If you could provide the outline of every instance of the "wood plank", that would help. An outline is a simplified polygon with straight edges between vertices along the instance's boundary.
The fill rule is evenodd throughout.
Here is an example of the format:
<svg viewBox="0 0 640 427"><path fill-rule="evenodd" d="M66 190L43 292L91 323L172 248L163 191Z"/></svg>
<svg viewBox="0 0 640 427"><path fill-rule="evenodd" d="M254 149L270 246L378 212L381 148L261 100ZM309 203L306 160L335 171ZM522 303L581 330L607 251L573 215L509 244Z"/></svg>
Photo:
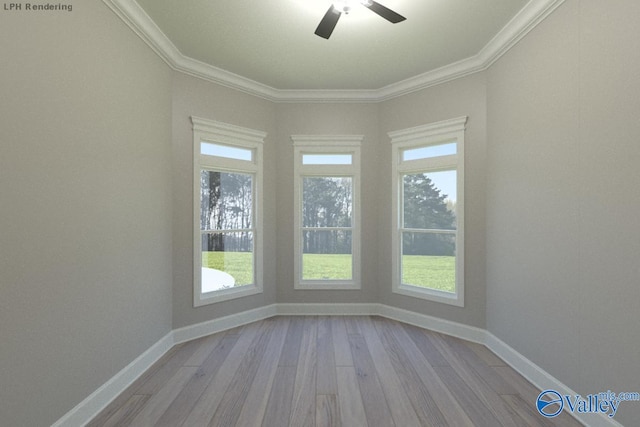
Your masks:
<svg viewBox="0 0 640 427"><path fill-rule="evenodd" d="M356 334L350 334L349 340L355 367L358 383L368 425L371 427L384 426L395 426L392 416L376 371L375 366L364 338Z"/></svg>
<svg viewBox="0 0 640 427"><path fill-rule="evenodd" d="M332 325L328 316L322 316L318 318L317 338L316 345L317 362L316 385L316 394L321 395L337 395L336 369L332 331Z"/></svg>
<svg viewBox="0 0 640 427"><path fill-rule="evenodd" d="M492 368L507 381L515 387L518 392L518 396L533 408L535 408L535 403L541 391L520 374L512 368L508 366L497 366ZM579 422L569 414L565 412L563 412L552 420L555 421L551 424L558 427L562 426L573 427L581 426L581 423ZM512 400L510 403L513 408L513 402Z"/></svg>
<svg viewBox="0 0 640 427"><path fill-rule="evenodd" d="M223 336L224 337L217 341L217 345L209 354L207 358L203 361L202 366L198 367L196 373L183 388L171 404L157 422L156 427L166 426L167 427L173 427L181 425L186 419L211 381L215 376L231 351L239 339L238 335Z"/></svg>
<svg viewBox="0 0 640 427"><path fill-rule="evenodd" d="M417 415L421 425L426 426L443 427L447 427L448 424L439 408L426 386L420 379L417 369L398 342L393 333L392 326L386 321L376 321L375 325L379 335L389 355L393 368L397 374L404 389Z"/></svg>
<svg viewBox="0 0 640 427"><path fill-rule="evenodd" d="M140 387L158 372L176 353L180 351L184 344L178 344L169 349L166 353L119 395L114 400L86 425L86 427L102 427L112 415L120 409L133 395L137 394L146 395L143 393L139 392Z"/></svg>
<svg viewBox="0 0 640 427"><path fill-rule="evenodd" d="M434 342L442 353L448 359L451 366L461 378L464 378L466 383L474 392L485 406L489 408L502 425L506 427L517 426L526 426L526 422L502 399L464 359L456 354L441 335L434 336Z"/></svg>
<svg viewBox="0 0 640 427"><path fill-rule="evenodd" d="M400 323L386 319L381 323L386 323L399 344L414 367L418 376L427 389L439 408L448 424L452 426L473 426L473 422L465 413L458 402L453 396L412 340L406 333Z"/></svg>
<svg viewBox="0 0 640 427"><path fill-rule="evenodd" d="M265 352L273 331L274 326L273 322L263 321L261 327L238 367L232 380L217 408L208 426L234 426L236 424L252 383Z"/></svg>
<svg viewBox="0 0 640 427"><path fill-rule="evenodd" d="M194 366L198 367L201 366L210 354L217 346L224 336L228 336L228 334L222 333L218 333L199 339L200 345L194 352L191 356L182 366Z"/></svg>
<svg viewBox="0 0 640 427"><path fill-rule="evenodd" d="M553 427L559 425L540 415L535 407L535 401L528 403L523 400L519 395L504 395L502 398L529 426L534 427Z"/></svg>
<svg viewBox="0 0 640 427"><path fill-rule="evenodd" d="M361 332L358 325L358 318L360 318L363 316L344 316L344 319L346 331L348 335L355 334L360 334Z"/></svg>
<svg viewBox="0 0 640 427"><path fill-rule="evenodd" d="M261 426L266 409L270 391L276 374L277 367L287 333L289 319L284 318L269 319L265 321L274 323L274 329L259 367L251 385L246 399L236 425L246 427L257 427Z"/></svg>
<svg viewBox="0 0 640 427"><path fill-rule="evenodd" d="M495 366L491 368L506 381L509 382L516 391L524 400L528 401L535 402L540 392L536 387L511 367L507 366Z"/></svg>
<svg viewBox="0 0 640 427"><path fill-rule="evenodd" d="M348 341L346 326L343 316L332 316L331 319L332 335L334 346L334 357L336 366L353 366L353 361Z"/></svg>
<svg viewBox="0 0 640 427"><path fill-rule="evenodd" d="M224 332L225 336L233 335L237 335L239 336L243 333L244 329L245 328L250 325L244 324L246 325L242 325L235 327L234 327Z"/></svg>
<svg viewBox="0 0 640 427"><path fill-rule="evenodd" d="M129 425L141 410L151 396L147 395L134 395L124 404L105 422L100 426L105 427L120 427Z"/></svg>
<svg viewBox="0 0 640 427"><path fill-rule="evenodd" d="M296 366L278 366L276 372L268 398L268 402L262 422L263 427L281 426L285 427L289 425L295 380Z"/></svg>
<svg viewBox="0 0 640 427"><path fill-rule="evenodd" d="M502 366L506 366L506 364L503 360L490 350L484 345L476 343L465 341L464 344L468 347L489 366L494 367Z"/></svg>
<svg viewBox="0 0 640 427"><path fill-rule="evenodd" d="M181 367L166 383L157 393L153 394L130 424L131 427L146 427L154 425L179 393L187 382L194 376L198 368L194 367Z"/></svg>
<svg viewBox="0 0 640 427"><path fill-rule="evenodd" d="M462 359L477 372L484 381L499 395L508 394L517 394L517 390L506 381L490 366L466 345L463 340L453 337L441 335L441 339L449 346L450 346L457 356Z"/></svg>
<svg viewBox="0 0 640 427"><path fill-rule="evenodd" d="M539 390L483 346L379 317L361 316L338 317L292 316L272 318L175 346L101 412L88 426L165 426L200 427L208 425L237 426L291 427L323 425L420 427L434 424L456 426L543 426L576 427L581 425L566 412L551 420L540 417L534 406Z"/></svg>
<svg viewBox="0 0 640 427"><path fill-rule="evenodd" d="M333 394L328 395L324 394L318 394L316 397L316 427L340 427L341 425L339 414L337 395Z"/></svg>
<svg viewBox="0 0 640 427"><path fill-rule="evenodd" d="M432 333L431 332L415 326L406 324L402 324L406 332L411 338L422 353L431 366L450 366L447 360L432 342L431 337Z"/></svg>
<svg viewBox="0 0 640 427"><path fill-rule="evenodd" d="M153 395L162 387L166 384L169 379L184 365L185 361L189 359L195 351L200 345L201 340L193 340L178 346L178 350L173 353L171 357L167 359L165 363L158 367L153 374L147 377L135 391L136 394L146 394Z"/></svg>
<svg viewBox="0 0 640 427"><path fill-rule="evenodd" d="M492 427L501 425L492 412L487 408L473 391L455 371L451 366L441 366L433 368L463 409L473 420L474 424L479 427Z"/></svg>
<svg viewBox="0 0 640 427"><path fill-rule="evenodd" d="M303 329L304 325L304 317L298 316L292 316L288 319L290 320L284 346L280 358L278 366L297 366L299 355Z"/></svg>
<svg viewBox="0 0 640 427"><path fill-rule="evenodd" d="M256 322L251 324L245 329L233 348L214 377L209 383L189 413L182 426L188 426L199 427L207 425L213 416L244 356L248 350L260 328L261 322Z"/></svg>
<svg viewBox="0 0 640 427"><path fill-rule="evenodd" d="M355 368L351 366L337 366L338 405L340 412L340 419L342 425L350 427L368 427L362 399L359 388ZM283 424L272 424L273 426L278 425L285 425Z"/></svg>
<svg viewBox="0 0 640 427"><path fill-rule="evenodd" d="M316 353L317 331L317 319L313 316L308 316L304 320L303 332L296 372L291 414L289 425L293 427L315 426L315 411L316 401L315 397L316 379L316 367L317 357Z"/></svg>
<svg viewBox="0 0 640 427"><path fill-rule="evenodd" d="M392 417L398 426L406 427L421 426L420 422L414 410L406 392L395 372L388 353L377 332L370 317L364 317L359 320L359 326L366 343L370 352L391 412Z"/></svg>

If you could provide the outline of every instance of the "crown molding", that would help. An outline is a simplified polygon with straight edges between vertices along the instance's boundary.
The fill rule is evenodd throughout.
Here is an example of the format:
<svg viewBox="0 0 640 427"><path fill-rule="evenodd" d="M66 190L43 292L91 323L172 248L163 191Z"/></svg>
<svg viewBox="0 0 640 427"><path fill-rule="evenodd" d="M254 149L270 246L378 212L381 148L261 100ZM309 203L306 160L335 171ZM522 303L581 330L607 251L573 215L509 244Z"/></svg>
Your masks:
<svg viewBox="0 0 640 427"><path fill-rule="evenodd" d="M531 0L474 56L377 89L363 90L312 90L278 89L183 55L139 5L135 0L102 0L106 5L168 64L174 70L274 102L290 103L379 102L391 99L479 72L488 68L566 0Z"/></svg>

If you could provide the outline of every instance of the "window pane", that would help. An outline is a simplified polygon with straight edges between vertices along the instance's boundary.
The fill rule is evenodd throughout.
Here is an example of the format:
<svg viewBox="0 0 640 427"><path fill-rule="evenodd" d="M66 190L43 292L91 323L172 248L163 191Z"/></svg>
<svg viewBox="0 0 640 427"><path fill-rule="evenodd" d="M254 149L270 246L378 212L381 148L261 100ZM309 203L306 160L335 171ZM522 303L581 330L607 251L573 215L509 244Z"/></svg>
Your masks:
<svg viewBox="0 0 640 427"><path fill-rule="evenodd" d="M455 293L455 274L456 268L455 245L455 234L402 232L402 275L401 280L403 284Z"/></svg>
<svg viewBox="0 0 640 427"><path fill-rule="evenodd" d="M436 145L404 150L402 153L402 160L405 161L428 158L456 154L457 150L457 145L454 141L453 143L451 143Z"/></svg>
<svg viewBox="0 0 640 427"><path fill-rule="evenodd" d="M350 227L352 222L353 204L352 200L353 194L353 179L350 177L303 177L302 223L304 227Z"/></svg>
<svg viewBox="0 0 640 427"><path fill-rule="evenodd" d="M352 165L352 154L303 154L302 159L302 165Z"/></svg>
<svg viewBox="0 0 640 427"><path fill-rule="evenodd" d="M341 230L321 231L313 230L314 231L306 230L303 233L303 257L302 261L303 265L302 272L303 280L321 279L322 280L348 280L352 279L352 235L351 231Z"/></svg>
<svg viewBox="0 0 640 427"><path fill-rule="evenodd" d="M248 174L219 172L213 171L201 170L201 195L200 224L201 230L227 230L252 228L253 215L252 202L252 175Z"/></svg>
<svg viewBox="0 0 640 427"><path fill-rule="evenodd" d="M456 170L411 174L403 175L403 228L428 229L446 229L451 230L456 229Z"/></svg>
<svg viewBox="0 0 640 427"><path fill-rule="evenodd" d="M202 238L202 292L208 292L221 289L252 284L254 280L253 275L253 232L231 232L229 233L203 233Z"/></svg>
<svg viewBox="0 0 640 427"><path fill-rule="evenodd" d="M221 157L239 160L252 161L253 156L253 152L251 149L247 149L206 142L201 142L201 154L205 155Z"/></svg>

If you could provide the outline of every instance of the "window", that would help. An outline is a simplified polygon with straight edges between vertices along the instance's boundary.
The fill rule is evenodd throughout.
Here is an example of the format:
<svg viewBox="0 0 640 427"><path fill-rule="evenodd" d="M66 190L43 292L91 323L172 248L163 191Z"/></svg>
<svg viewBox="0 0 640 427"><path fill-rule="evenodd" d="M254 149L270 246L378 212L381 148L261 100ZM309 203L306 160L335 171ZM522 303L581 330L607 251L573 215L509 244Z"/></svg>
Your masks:
<svg viewBox="0 0 640 427"><path fill-rule="evenodd" d="M389 133L393 147L393 225L392 250L393 292L460 306L464 306L464 196L464 131L467 117L462 117L428 125Z"/></svg>
<svg viewBox="0 0 640 427"><path fill-rule="evenodd" d="M266 134L261 132L204 119L192 117L194 136L194 306L198 306L262 292L262 144Z"/></svg>
<svg viewBox="0 0 640 427"><path fill-rule="evenodd" d="M292 136L295 155L294 237L295 253L295 289L360 289L360 209L359 196L360 146L363 136Z"/></svg>

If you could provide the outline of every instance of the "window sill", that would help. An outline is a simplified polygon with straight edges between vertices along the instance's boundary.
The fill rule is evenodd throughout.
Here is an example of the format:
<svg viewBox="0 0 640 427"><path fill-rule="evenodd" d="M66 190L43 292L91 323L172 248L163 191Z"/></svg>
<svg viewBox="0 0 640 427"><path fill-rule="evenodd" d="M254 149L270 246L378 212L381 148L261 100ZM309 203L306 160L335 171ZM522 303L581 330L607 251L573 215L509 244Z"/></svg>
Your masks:
<svg viewBox="0 0 640 427"><path fill-rule="evenodd" d="M419 298L432 301L451 305L460 307L464 307L464 299L460 292L456 293L451 293L439 291L437 290L408 285L403 285L405 284L394 287L393 292L399 294L416 298Z"/></svg>
<svg viewBox="0 0 640 427"><path fill-rule="evenodd" d="M241 286L204 293L197 293L194 297L194 307L198 307L239 298L251 295L262 293L262 288L255 285L244 285L246 286Z"/></svg>
<svg viewBox="0 0 640 427"><path fill-rule="evenodd" d="M316 281L311 280L307 281L304 281L294 284L294 289L299 290L357 290L361 289L360 283L352 281L332 281L320 280Z"/></svg>

